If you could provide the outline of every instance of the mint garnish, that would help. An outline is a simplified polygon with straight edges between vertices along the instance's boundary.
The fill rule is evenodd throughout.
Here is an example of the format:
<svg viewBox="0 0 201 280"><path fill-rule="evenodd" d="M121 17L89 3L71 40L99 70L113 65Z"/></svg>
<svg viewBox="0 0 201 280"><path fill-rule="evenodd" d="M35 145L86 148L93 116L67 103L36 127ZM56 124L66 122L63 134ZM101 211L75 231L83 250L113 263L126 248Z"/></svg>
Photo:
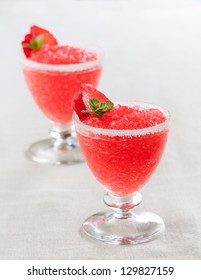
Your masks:
<svg viewBox="0 0 201 280"><path fill-rule="evenodd" d="M113 108L114 104L110 101L106 101L102 103L100 101L95 98L93 98L89 100L89 105L91 109L91 111L87 110L81 112L87 112L85 113L93 114L98 117L102 117L104 113L108 112Z"/></svg>
<svg viewBox="0 0 201 280"><path fill-rule="evenodd" d="M30 40L30 43L26 43L22 45L24 49L25 48L29 48L34 50L38 50L42 47L44 40L44 35L42 34L38 35L37 37Z"/></svg>

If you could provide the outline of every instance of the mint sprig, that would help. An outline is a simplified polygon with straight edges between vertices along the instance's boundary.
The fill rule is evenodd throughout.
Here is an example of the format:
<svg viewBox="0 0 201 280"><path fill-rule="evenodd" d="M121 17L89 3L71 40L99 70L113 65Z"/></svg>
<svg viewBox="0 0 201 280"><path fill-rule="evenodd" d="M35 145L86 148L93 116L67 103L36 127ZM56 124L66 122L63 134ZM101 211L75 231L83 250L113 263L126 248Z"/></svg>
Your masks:
<svg viewBox="0 0 201 280"><path fill-rule="evenodd" d="M30 43L26 43L22 45L24 49L25 48L29 48L37 51L38 50L42 47L44 40L44 36L45 35L41 34L39 35L35 38L32 38L30 41Z"/></svg>
<svg viewBox="0 0 201 280"><path fill-rule="evenodd" d="M95 98L93 98L89 100L89 105L91 109L91 111L87 110L82 111L82 112L86 112L87 113L92 114L98 117L102 117L105 113L110 111L114 106L114 104L110 101L106 101L102 103L98 100Z"/></svg>

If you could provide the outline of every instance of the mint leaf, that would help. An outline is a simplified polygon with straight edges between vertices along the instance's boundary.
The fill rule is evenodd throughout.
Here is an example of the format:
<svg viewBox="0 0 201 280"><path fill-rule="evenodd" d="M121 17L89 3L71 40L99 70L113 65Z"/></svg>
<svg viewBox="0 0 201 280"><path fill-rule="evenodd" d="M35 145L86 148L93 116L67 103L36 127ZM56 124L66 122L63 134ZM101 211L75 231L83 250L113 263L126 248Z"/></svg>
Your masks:
<svg viewBox="0 0 201 280"><path fill-rule="evenodd" d="M99 108L100 108L101 104L97 99L93 98L89 100L89 105L92 110L93 111L94 111Z"/></svg>
<svg viewBox="0 0 201 280"><path fill-rule="evenodd" d="M114 106L114 105L111 101L107 101L102 103L101 104L101 109L103 113L106 112L110 111Z"/></svg>
<svg viewBox="0 0 201 280"><path fill-rule="evenodd" d="M108 112L113 108L114 104L110 101L106 101L102 103L98 102L100 101L95 98L93 98L89 100L89 105L91 109L91 111L84 111L82 112L86 112L90 114L93 114L98 117L102 117L104 113Z"/></svg>
<svg viewBox="0 0 201 280"><path fill-rule="evenodd" d="M33 39L31 39L30 44L31 48L35 50L39 50L41 48L44 41L44 35L42 34L38 35L37 37Z"/></svg>
<svg viewBox="0 0 201 280"><path fill-rule="evenodd" d="M30 40L30 43L26 43L22 45L23 48L27 48L32 49L37 51L38 50L42 47L44 40L44 35L42 34L38 35L37 37Z"/></svg>
<svg viewBox="0 0 201 280"><path fill-rule="evenodd" d="M28 48L32 49L31 45L27 43L23 44L22 45L23 48Z"/></svg>

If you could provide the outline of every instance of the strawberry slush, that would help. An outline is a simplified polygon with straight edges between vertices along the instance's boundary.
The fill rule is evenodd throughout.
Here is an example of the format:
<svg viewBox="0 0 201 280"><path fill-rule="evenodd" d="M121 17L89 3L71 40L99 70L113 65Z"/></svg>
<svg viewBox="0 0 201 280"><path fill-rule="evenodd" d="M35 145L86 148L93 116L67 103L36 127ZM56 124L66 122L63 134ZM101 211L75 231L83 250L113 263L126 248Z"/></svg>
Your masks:
<svg viewBox="0 0 201 280"><path fill-rule="evenodd" d="M89 83L97 87L102 68L99 55L95 52L72 46L67 45L63 46L59 46L56 39L54 37L50 32L37 26L32 26L30 30L30 34L27 34L22 44L26 59L26 63L24 63L23 68L24 75L29 89L36 103L46 116L51 120L59 124L65 124L72 121L72 106L74 95L79 91L81 83Z"/></svg>
<svg viewBox="0 0 201 280"><path fill-rule="evenodd" d="M87 163L95 176L102 185L111 192L116 195L123 196L129 195L135 192L145 184L156 168L160 160L166 144L168 133L168 128L164 125L169 117L158 107L143 103L126 106L122 105L117 105L101 116L97 117L91 111L89 115L82 118L76 129L79 142ZM77 109L77 119L76 123L79 122L78 117L80 113ZM74 109L78 107L74 101ZM82 110L81 112L86 112Z"/></svg>

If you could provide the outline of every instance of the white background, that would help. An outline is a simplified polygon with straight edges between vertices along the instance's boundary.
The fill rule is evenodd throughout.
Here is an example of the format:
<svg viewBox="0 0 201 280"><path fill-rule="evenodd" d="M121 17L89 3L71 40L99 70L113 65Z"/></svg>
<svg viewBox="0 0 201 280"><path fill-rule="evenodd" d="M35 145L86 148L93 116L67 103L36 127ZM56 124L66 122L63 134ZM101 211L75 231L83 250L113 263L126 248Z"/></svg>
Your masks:
<svg viewBox="0 0 201 280"><path fill-rule="evenodd" d="M201 259L201 79L201 1L158 0L103 1L21 1L4 1L0 0L0 155L0 259L157 259ZM143 199L141 209L152 211L162 216L167 227L163 235L151 242L135 246L114 246L93 241L84 235L80 228L83 221L91 214L106 209L102 201L104 190L99 185L85 164L73 166L42 166L27 160L24 155L25 151L32 142L45 138L48 134L48 121L38 109L26 87L17 58L20 48L20 43L32 24L36 24L52 31L61 43L79 42L101 46L105 51L104 71L99 86L112 100L122 100L127 101L140 100L159 104L169 109L172 115L171 130L167 147L160 165L151 180L142 191Z"/></svg>

